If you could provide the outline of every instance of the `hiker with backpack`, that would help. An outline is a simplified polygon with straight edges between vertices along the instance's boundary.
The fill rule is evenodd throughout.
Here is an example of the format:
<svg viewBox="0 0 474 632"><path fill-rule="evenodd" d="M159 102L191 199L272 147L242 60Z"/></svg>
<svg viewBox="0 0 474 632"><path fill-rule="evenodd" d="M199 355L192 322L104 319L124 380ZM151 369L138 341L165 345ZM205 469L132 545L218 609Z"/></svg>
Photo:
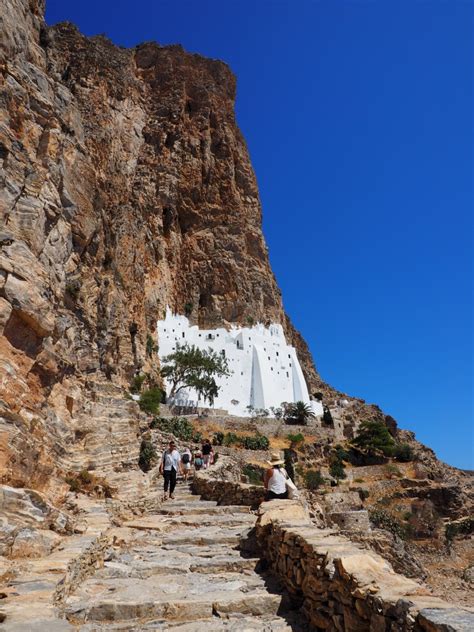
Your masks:
<svg viewBox="0 0 474 632"><path fill-rule="evenodd" d="M174 499L174 493L178 471L182 474L183 470L181 463L181 458L180 454L176 448L174 441L170 441L169 446L163 453L159 469L160 473L164 475L164 491L163 500L167 500L168 496L168 487L170 492L169 497L170 499Z"/></svg>
<svg viewBox="0 0 474 632"><path fill-rule="evenodd" d="M187 482L189 474L191 470L192 458L192 454L190 449L189 448L185 448L182 455L181 460L183 468L184 483L185 482Z"/></svg>
<svg viewBox="0 0 474 632"><path fill-rule="evenodd" d="M202 445L202 449L203 465L204 469L207 469L211 463L211 454L213 451L211 443L207 438Z"/></svg>

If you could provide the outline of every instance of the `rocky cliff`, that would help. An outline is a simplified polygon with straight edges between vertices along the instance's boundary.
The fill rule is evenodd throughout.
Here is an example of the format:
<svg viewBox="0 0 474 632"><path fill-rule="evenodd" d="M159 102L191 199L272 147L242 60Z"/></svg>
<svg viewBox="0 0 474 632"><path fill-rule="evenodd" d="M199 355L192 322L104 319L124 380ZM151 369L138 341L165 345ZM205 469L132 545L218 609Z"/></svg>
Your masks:
<svg viewBox="0 0 474 632"><path fill-rule="evenodd" d="M291 340L297 338L284 314L280 294L270 268L261 228L261 209L256 182L245 144L234 118L235 78L225 64L186 53L180 46L162 47L152 42L127 51L100 37L86 39L70 23L47 28L42 21L42 3L10 0L3 22L2 62L3 80L1 146L4 188L2 194L4 279L3 306L6 343L31 358L25 378L30 389L47 374L56 381L62 374L97 370L128 377L144 362L146 333L152 333L167 304L182 314L186 303L195 321L207 325L255 320L283 322ZM38 358L48 348L49 365Z"/></svg>
<svg viewBox="0 0 474 632"><path fill-rule="evenodd" d="M116 398L138 370L157 371L156 361L147 360L146 343L167 305L202 326L274 321L282 323L288 340L296 346L310 389L321 391L330 406L342 395L320 381L307 347L283 310L281 295L272 272L261 228L261 208L257 185L244 140L236 124L234 110L236 79L224 63L185 52L181 47L147 43L132 49L119 48L103 37L85 38L71 23L45 26L43 0L3 0L0 16L0 65L1 69L0 120L1 211L0 248L0 392L3 420L0 430L0 454L3 481L48 486L53 472L79 466L78 451L87 447L96 414L104 427L111 415L132 417L129 440L138 441L138 411L131 402L126 410ZM396 423L377 408L352 399L350 408L341 408L335 417L339 431L347 436L360 417L382 419L396 429ZM82 463L96 462L90 455Z"/></svg>

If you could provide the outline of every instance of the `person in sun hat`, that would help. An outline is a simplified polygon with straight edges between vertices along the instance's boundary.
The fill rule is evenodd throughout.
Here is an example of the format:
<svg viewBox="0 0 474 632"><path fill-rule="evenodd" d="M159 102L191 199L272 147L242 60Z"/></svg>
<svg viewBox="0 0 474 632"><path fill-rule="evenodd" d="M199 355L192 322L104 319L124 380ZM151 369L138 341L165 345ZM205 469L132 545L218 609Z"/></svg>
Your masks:
<svg viewBox="0 0 474 632"><path fill-rule="evenodd" d="M288 476L285 470L282 466L284 462L278 453L271 453L271 461L267 461L271 467L265 472L264 480L264 484L266 491L266 500L279 499L287 499L288 495L286 483Z"/></svg>

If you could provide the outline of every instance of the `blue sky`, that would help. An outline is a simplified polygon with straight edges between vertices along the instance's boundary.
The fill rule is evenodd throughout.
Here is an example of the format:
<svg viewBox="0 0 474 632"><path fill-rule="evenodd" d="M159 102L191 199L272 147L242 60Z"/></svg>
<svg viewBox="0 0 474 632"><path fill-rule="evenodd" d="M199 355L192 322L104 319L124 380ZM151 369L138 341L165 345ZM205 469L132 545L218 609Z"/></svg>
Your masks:
<svg viewBox="0 0 474 632"><path fill-rule="evenodd" d="M169 0L47 0L47 22L73 20L86 35L104 33L119 45L131 46L146 40L182 44L187 50L226 61L238 77L237 119L246 138L259 184L264 216L264 231L287 311L308 342L322 377L337 388L375 403L397 419L401 427L411 429L445 461L462 468L474 468L473 445L472 224L473 122L473 4L467 1L403 0L286 0Z"/></svg>

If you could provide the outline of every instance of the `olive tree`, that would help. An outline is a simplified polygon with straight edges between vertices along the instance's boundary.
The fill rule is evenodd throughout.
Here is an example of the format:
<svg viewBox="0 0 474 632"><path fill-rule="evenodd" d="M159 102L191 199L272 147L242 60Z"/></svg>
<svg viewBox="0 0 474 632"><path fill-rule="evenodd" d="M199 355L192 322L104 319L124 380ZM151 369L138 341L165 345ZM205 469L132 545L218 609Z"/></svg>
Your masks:
<svg viewBox="0 0 474 632"><path fill-rule="evenodd" d="M216 378L230 376L231 372L229 369L227 359L210 348L206 351L187 343L181 346L179 344L174 352L163 358L162 363L161 375L166 378L171 387L168 397L173 400L181 390L188 388L194 389L198 396L198 402L201 398L212 406L220 388L216 382Z"/></svg>

